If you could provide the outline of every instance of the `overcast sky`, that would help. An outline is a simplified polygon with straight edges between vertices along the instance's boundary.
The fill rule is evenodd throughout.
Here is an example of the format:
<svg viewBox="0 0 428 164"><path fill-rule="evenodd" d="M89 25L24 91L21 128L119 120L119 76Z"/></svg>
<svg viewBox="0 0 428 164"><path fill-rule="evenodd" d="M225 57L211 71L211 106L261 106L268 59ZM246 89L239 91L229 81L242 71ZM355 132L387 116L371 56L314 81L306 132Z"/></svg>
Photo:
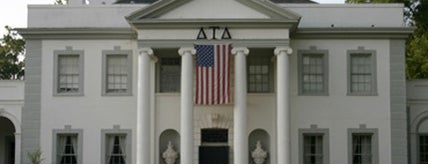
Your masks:
<svg viewBox="0 0 428 164"><path fill-rule="evenodd" d="M5 32L4 27L5 26L7 25L13 28L24 27L28 26L27 25L27 4L53 4L55 0L0 0L0 39ZM344 0L313 0L319 3L344 3Z"/></svg>

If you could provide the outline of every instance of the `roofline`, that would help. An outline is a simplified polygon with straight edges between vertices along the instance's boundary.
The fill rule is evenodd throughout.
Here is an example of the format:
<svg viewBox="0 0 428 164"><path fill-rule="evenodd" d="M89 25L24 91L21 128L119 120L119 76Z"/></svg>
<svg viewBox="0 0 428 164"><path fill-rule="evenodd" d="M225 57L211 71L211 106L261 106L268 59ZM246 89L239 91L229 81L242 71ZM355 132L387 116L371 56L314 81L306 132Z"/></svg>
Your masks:
<svg viewBox="0 0 428 164"><path fill-rule="evenodd" d="M343 27L321 28L314 27L312 28L298 28L295 33L292 33L291 38L304 39L376 39L380 38L401 39L407 39L411 33L412 34L415 29L414 27Z"/></svg>

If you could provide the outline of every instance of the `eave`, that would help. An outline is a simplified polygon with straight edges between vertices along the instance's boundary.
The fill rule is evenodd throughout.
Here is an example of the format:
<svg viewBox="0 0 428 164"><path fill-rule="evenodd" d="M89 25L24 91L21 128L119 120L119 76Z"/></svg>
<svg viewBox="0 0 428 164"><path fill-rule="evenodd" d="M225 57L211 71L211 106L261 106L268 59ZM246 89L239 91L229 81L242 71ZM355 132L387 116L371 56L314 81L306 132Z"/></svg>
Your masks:
<svg viewBox="0 0 428 164"><path fill-rule="evenodd" d="M191 28L199 28L202 26L225 26L229 28L295 28L298 20L271 19L179 19L181 20L175 19L145 19L141 20L137 20L128 22L138 29L154 29L152 28L161 29L170 29Z"/></svg>
<svg viewBox="0 0 428 164"><path fill-rule="evenodd" d="M295 33L292 33L291 38L304 39L407 39L410 34L412 34L415 28L413 27L332 27L330 28L298 28Z"/></svg>
<svg viewBox="0 0 428 164"><path fill-rule="evenodd" d="M99 28L95 27L91 28L70 28L20 28L16 29L19 33L21 35L26 39L137 39L137 33L133 29L129 28Z"/></svg>

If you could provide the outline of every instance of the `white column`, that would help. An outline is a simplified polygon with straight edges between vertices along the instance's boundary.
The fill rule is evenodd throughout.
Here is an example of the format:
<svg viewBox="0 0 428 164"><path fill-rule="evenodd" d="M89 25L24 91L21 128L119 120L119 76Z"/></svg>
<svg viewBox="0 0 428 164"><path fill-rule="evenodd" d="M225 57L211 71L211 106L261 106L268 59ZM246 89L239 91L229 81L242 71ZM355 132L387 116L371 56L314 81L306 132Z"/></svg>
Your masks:
<svg viewBox="0 0 428 164"><path fill-rule="evenodd" d="M137 110L137 149L136 153L137 160L137 164L146 164L150 162L150 142L151 134L150 136L151 130L150 121L150 106L151 108L150 102L151 98L150 97L150 90L151 92L150 85L150 73L151 71L150 56L153 55L153 50L149 48L139 48L138 65L138 79Z"/></svg>
<svg viewBox="0 0 428 164"><path fill-rule="evenodd" d="M181 134L180 139L181 143L180 148L180 154L181 164L193 164L193 152L194 154L193 147L194 147L193 140L193 59L192 55L196 54L196 50L192 47L183 47L179 49L179 53L182 57L181 70L181 109L180 128Z"/></svg>
<svg viewBox="0 0 428 164"><path fill-rule="evenodd" d="M19 133L15 133L15 164L20 164L21 162L21 155L20 157L21 153L21 134Z"/></svg>
<svg viewBox="0 0 428 164"><path fill-rule="evenodd" d="M249 51L246 47L237 47L232 49L232 54L236 55L235 56L235 86L234 84L235 89L235 93L234 118L234 164L248 164L248 153L249 155L248 147L247 124L247 85L246 62L246 55L248 55Z"/></svg>
<svg viewBox="0 0 428 164"><path fill-rule="evenodd" d="M277 158L278 156L277 164L291 164L290 147L290 120L289 97L289 56L292 52L292 49L288 47L278 47L273 51L277 57L277 119Z"/></svg>

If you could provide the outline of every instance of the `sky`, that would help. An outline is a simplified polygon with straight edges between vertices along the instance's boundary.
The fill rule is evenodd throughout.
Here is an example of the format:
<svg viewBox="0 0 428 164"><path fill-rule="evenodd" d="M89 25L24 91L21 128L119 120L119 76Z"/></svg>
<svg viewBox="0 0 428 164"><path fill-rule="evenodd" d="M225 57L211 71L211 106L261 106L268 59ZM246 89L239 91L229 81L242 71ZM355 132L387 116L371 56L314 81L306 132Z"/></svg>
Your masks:
<svg viewBox="0 0 428 164"><path fill-rule="evenodd" d="M1 39L2 35L6 33L4 26L8 25L9 26L13 28L19 28L26 27L27 25L27 5L30 4L53 4L55 0L0 0L0 37ZM321 4L326 3L344 3L344 0L313 0Z"/></svg>

